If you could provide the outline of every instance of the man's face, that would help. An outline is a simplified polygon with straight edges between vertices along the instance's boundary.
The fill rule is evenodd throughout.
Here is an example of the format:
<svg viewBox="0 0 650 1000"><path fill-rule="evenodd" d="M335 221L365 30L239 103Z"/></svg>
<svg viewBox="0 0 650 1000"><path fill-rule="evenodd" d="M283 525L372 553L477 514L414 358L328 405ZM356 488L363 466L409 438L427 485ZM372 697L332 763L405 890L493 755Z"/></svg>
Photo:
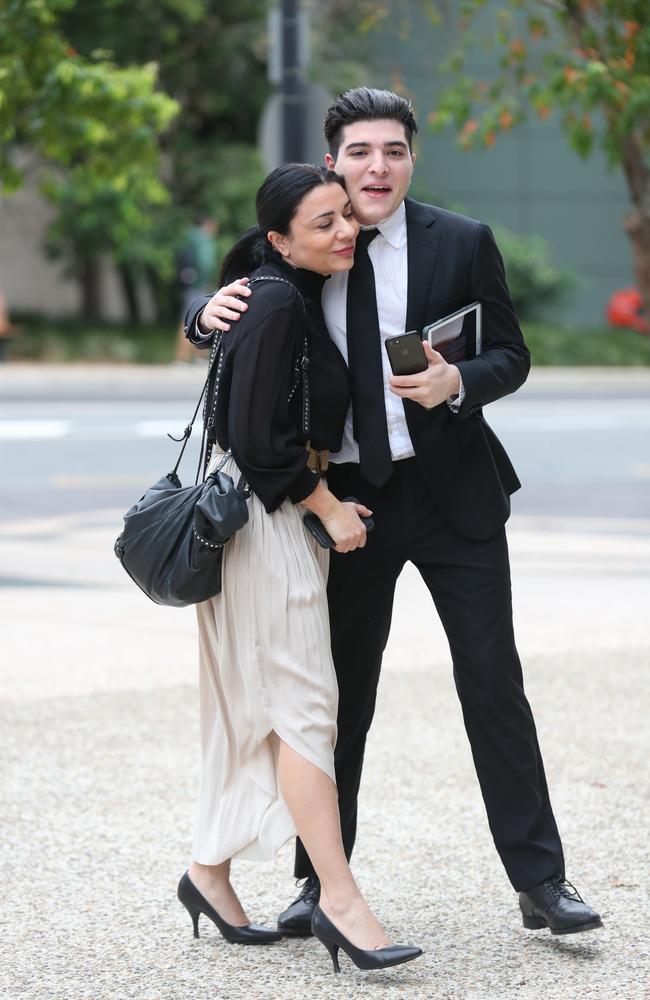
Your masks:
<svg viewBox="0 0 650 1000"><path fill-rule="evenodd" d="M343 128L341 144L335 161L329 153L326 157L327 165L345 178L348 194L357 220L363 225L373 225L389 217L398 207L407 193L413 173L415 157L410 151L403 124L391 119L356 122Z"/></svg>

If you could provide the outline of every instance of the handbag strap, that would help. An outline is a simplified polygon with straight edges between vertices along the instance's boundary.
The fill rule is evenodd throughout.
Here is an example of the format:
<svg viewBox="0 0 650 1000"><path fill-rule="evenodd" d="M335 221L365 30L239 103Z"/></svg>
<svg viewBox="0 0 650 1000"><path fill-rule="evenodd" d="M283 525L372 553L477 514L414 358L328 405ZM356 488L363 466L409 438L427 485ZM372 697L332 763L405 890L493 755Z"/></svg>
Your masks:
<svg viewBox="0 0 650 1000"><path fill-rule="evenodd" d="M302 354L295 360L292 383L288 397L288 403L292 400L299 385L302 384L302 407L301 411L303 432L309 436L311 426L310 421L310 402L308 376L309 360L309 346L306 325ZM304 300L300 291L294 283L286 279L268 275L270 276L259 276L250 280L249 285L261 281L273 281L283 283L293 288L296 292L300 301L305 319L307 319L307 312Z"/></svg>
<svg viewBox="0 0 650 1000"><path fill-rule="evenodd" d="M202 401L205 395L217 363L217 357L221 358L221 340L222 334L215 334L213 345L208 366L208 371L192 417L183 432L182 436L178 438L169 433L167 435L172 441L183 442L177 461L169 477L175 479L195 422ZM198 468L196 478L197 484L205 450L206 434L205 428L202 437Z"/></svg>
<svg viewBox="0 0 650 1000"><path fill-rule="evenodd" d="M225 349L223 332L218 332L215 336L206 380L191 422L185 430L185 440L174 473L178 467L204 394L205 398L203 412L203 433L197 481L202 464L204 476L209 464L216 439L216 414L223 370ZM303 432L308 436L310 432L310 401L308 379L307 375L309 363L307 330L305 332L302 353L295 361L292 382L288 397L288 403L292 400L298 388L302 383L302 405L301 412ZM283 278L269 275L255 277L249 282L249 286L261 281L274 281L288 285L294 289L298 296L306 319L307 313L303 297L299 289L291 282ZM247 487L243 477L240 483ZM228 451L223 458L230 457Z"/></svg>

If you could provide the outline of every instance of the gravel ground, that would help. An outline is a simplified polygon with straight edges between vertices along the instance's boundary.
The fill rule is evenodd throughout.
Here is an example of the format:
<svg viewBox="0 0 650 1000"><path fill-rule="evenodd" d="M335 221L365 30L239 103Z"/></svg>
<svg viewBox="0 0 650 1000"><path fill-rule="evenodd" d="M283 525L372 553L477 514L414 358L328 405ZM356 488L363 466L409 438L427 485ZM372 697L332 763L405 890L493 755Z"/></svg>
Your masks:
<svg viewBox="0 0 650 1000"><path fill-rule="evenodd" d="M193 614L157 608L136 593L109 553L118 518L110 513L84 520L79 517L1 526L0 559L10 584L3 589L2 721L3 799L0 815L3 871L0 948L3 997L38 1000L201 1000L205 998L458 998L464 1000L558 1000L650 997L648 782L650 628L644 615L643 584L650 574L650 533L595 535L590 545L562 527L513 521L511 542L520 646L571 879L603 916L604 931L562 938L522 929L516 901L491 842L454 690L446 647L415 573L404 574L367 758L354 872L394 939L421 944L426 954L414 964L380 973L359 973L344 956L341 976L334 976L327 952L314 940L287 940L266 949L231 946L203 919L201 939L194 941L189 917L175 899L176 882L189 862L191 822L198 775L198 725ZM238 864L233 879L253 919L271 924L294 894L289 845L272 864Z"/></svg>

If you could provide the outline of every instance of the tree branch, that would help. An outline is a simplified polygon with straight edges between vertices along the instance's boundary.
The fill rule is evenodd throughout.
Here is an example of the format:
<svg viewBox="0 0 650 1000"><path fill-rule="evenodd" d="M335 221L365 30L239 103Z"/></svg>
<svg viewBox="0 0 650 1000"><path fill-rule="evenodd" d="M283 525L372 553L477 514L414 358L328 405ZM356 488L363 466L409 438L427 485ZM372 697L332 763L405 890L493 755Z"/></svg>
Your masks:
<svg viewBox="0 0 650 1000"><path fill-rule="evenodd" d="M634 206L647 212L650 207L647 203L650 193L650 173L644 159L642 146L636 135L633 133L624 137L622 144L622 164Z"/></svg>

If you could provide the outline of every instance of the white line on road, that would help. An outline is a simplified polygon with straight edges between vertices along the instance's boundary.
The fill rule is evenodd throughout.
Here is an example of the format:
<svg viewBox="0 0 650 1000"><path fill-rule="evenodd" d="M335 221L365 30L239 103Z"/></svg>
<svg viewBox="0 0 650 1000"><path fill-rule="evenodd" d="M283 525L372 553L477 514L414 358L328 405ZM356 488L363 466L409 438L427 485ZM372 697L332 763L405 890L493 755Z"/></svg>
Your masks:
<svg viewBox="0 0 650 1000"><path fill-rule="evenodd" d="M182 437L183 431L186 424L180 420L171 418L166 420L147 420L136 423L133 429L137 436L146 438L153 437L161 437L169 433L179 438ZM196 424L200 427L200 423Z"/></svg>
<svg viewBox="0 0 650 1000"><path fill-rule="evenodd" d="M623 431L641 432L650 429L650 405L641 400L621 400L612 406L592 401L576 404L570 401L541 404L504 400L486 408L487 421L497 432L549 434L574 432ZM84 420L77 417L62 419L0 419L0 440L11 441L38 440L64 438L89 441L121 440L158 438L164 440L168 433L181 438L188 417L177 413L143 420L125 416L107 420L94 416ZM645 456L640 456L642 466L646 464ZM200 419L195 429L200 431Z"/></svg>
<svg viewBox="0 0 650 1000"><path fill-rule="evenodd" d="M71 432L71 422L67 420L1 420L0 425L0 439L6 440L51 439L64 437Z"/></svg>

